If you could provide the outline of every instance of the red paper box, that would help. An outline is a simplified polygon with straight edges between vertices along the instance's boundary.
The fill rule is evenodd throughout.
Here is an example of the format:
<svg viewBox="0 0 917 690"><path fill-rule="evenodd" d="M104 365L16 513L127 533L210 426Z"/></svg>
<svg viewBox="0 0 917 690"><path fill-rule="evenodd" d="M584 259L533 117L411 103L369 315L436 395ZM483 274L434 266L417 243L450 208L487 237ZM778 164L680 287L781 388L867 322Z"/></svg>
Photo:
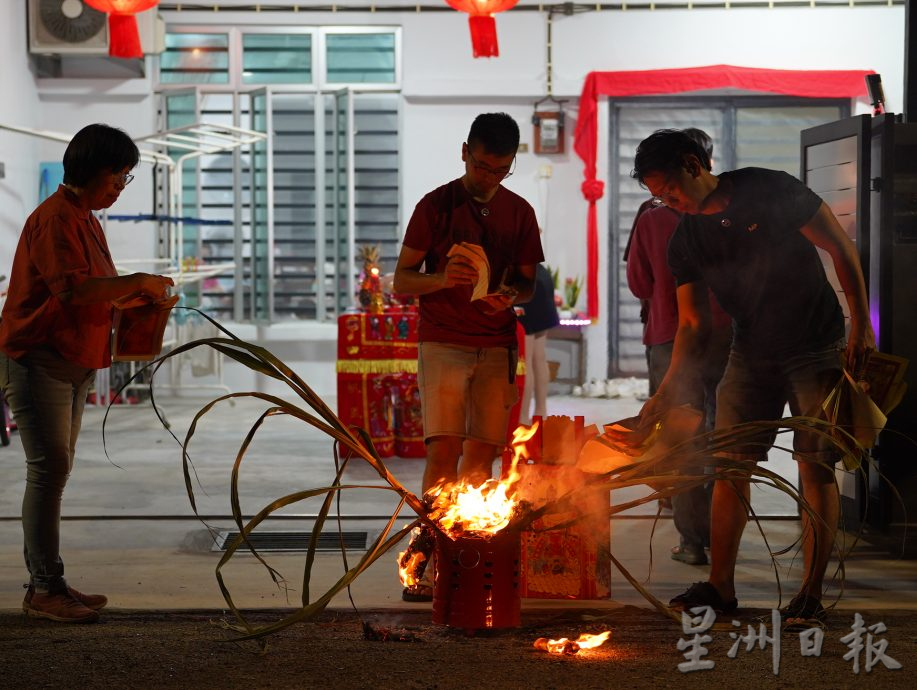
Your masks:
<svg viewBox="0 0 917 690"><path fill-rule="evenodd" d="M570 464L549 464L554 458L545 458L543 452L572 446L578 449L584 440L583 418L578 416L566 431L575 438L560 444L558 439L549 439L546 444L543 434L545 428L540 419L538 432L526 443L529 461L516 467L520 474L518 492L538 507L574 491L578 491L575 506L559 506L557 512L548 513L537 520L522 535L520 592L522 597L545 599L601 599L610 597L611 560L610 555L609 491L588 491L589 476ZM582 515L586 516L583 520L565 528L550 529L574 520Z"/></svg>

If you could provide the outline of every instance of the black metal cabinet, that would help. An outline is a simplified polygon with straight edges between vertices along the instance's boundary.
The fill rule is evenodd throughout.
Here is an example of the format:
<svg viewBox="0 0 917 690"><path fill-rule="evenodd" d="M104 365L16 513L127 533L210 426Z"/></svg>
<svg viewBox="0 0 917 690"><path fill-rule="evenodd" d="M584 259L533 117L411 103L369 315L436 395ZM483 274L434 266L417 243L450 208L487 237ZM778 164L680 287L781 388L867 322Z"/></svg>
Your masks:
<svg viewBox="0 0 917 690"><path fill-rule="evenodd" d="M864 114L806 130L801 134L802 164L801 179L824 198L858 248L868 289L870 312L879 350L911 360L906 376L909 392L891 415L874 451L875 468L869 468L865 476L838 471L844 522L847 529L865 528L888 536L890 549L917 555L917 124L901 122L893 113L872 117ZM829 267L829 278L840 288ZM839 295L842 306L847 307L843 295Z"/></svg>
<svg viewBox="0 0 917 690"><path fill-rule="evenodd" d="M893 537L892 548L907 534L906 552L917 553L917 124L897 122L891 114L873 118L871 135L870 177L869 273L868 284L870 311L880 351L901 356L910 360L906 379L909 391L899 406L893 411L874 451L880 472L897 491L901 499L874 473L870 477L870 502L877 505L876 524Z"/></svg>

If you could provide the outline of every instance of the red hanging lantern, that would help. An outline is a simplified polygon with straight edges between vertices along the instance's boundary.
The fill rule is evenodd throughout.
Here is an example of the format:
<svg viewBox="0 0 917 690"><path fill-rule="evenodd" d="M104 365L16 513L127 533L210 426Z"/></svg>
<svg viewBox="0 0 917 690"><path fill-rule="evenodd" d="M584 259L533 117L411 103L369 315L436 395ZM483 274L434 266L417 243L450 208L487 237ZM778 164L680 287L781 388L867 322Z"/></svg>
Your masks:
<svg viewBox="0 0 917 690"><path fill-rule="evenodd" d="M493 15L498 12L509 10L517 4L519 0L446 0L447 4L456 10L468 13L473 47L473 54L474 58L499 56L495 19Z"/></svg>
<svg viewBox="0 0 917 690"><path fill-rule="evenodd" d="M109 15L109 55L113 57L128 58L142 58L143 54L140 41L135 14L149 9L157 5L160 0L83 0L85 4Z"/></svg>

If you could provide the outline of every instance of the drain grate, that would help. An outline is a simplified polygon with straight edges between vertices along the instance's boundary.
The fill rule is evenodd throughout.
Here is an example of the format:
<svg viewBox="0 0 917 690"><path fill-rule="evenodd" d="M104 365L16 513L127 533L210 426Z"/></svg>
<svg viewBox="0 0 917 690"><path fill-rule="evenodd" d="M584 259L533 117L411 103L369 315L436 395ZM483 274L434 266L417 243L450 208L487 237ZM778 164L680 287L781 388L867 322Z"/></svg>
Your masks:
<svg viewBox="0 0 917 690"><path fill-rule="evenodd" d="M310 543L311 532L254 532L247 538L257 551L307 551ZM366 550L368 534L364 531L353 532L339 532L321 533L318 538L316 547L317 551L339 551L342 543L349 550ZM225 551L228 547L239 535L239 531L220 531L217 536L213 551Z"/></svg>

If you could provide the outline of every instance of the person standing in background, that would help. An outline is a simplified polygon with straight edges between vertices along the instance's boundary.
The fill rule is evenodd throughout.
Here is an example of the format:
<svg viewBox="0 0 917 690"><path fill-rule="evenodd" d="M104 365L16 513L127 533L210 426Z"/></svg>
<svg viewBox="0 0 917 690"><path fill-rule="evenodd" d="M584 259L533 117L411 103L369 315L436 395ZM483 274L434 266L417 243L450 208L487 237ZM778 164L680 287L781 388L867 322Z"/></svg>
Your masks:
<svg viewBox="0 0 917 690"><path fill-rule="evenodd" d="M520 425L531 425L532 415L544 418L547 414L547 397L550 375L546 352L547 331L559 325L560 321L554 298L554 282L550 271L542 264L538 264L536 270L535 291L531 301L521 308L522 313L518 317L525 331L525 358L526 372L520 410ZM533 398L535 410L530 415Z"/></svg>
<svg viewBox="0 0 917 690"><path fill-rule="evenodd" d="M683 215L657 202L655 207L642 214L635 224L627 267L628 284L633 294L648 305L644 338L649 366L649 395L655 395L670 365L678 321L675 280L667 260L668 244ZM710 486L698 486L671 497L674 524L680 535L680 543L671 550L671 558L692 565L706 565L708 561L704 548L709 546L710 522ZM732 320L719 306L714 296L710 294L710 309L712 317L712 334L702 361L703 373L696 390L687 402L704 414L703 428L710 431L714 425L716 409L716 388L725 368L732 335ZM705 154L704 166L712 170L712 140L703 130L690 128L683 131L694 140Z"/></svg>

